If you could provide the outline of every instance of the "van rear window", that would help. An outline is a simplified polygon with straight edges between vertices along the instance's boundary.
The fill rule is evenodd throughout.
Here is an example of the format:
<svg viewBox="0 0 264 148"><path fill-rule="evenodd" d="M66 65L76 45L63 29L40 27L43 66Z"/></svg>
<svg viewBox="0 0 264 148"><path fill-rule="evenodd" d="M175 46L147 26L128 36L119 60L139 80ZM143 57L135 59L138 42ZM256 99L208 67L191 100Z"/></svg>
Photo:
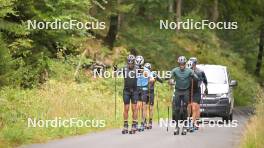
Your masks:
<svg viewBox="0 0 264 148"><path fill-rule="evenodd" d="M203 69L207 78L208 83L217 84L227 84L226 72L224 68L214 67L204 67Z"/></svg>

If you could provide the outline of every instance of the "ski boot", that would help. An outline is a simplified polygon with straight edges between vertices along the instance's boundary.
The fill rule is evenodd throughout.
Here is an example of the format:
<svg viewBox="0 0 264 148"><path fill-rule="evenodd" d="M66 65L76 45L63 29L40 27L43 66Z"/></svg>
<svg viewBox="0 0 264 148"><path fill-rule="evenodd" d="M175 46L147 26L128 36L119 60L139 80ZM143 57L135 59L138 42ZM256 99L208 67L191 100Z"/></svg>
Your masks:
<svg viewBox="0 0 264 148"><path fill-rule="evenodd" d="M193 132L194 131L194 127L193 124L194 126L193 121L191 117L188 117L188 122L186 128L188 133L189 132Z"/></svg>
<svg viewBox="0 0 264 148"><path fill-rule="evenodd" d="M141 131L141 127L138 123L137 125L137 128L136 128L139 133Z"/></svg>
<svg viewBox="0 0 264 148"><path fill-rule="evenodd" d="M191 121L189 119L188 126L186 128L188 133L189 131L190 133L192 126Z"/></svg>
<svg viewBox="0 0 264 148"><path fill-rule="evenodd" d="M145 129L149 130L150 128L150 124L146 122L145 125Z"/></svg>
<svg viewBox="0 0 264 148"><path fill-rule="evenodd" d="M129 134L135 134L137 130L137 124L133 123L130 131L129 130Z"/></svg>
<svg viewBox="0 0 264 148"><path fill-rule="evenodd" d="M143 125L144 129L149 129L149 127L147 121L145 120Z"/></svg>
<svg viewBox="0 0 264 148"><path fill-rule="evenodd" d="M187 129L188 128L184 127L183 126L181 135L186 135L187 133Z"/></svg>
<svg viewBox="0 0 264 148"><path fill-rule="evenodd" d="M195 131L195 129L192 125L192 127L190 127L189 132L191 133Z"/></svg>
<svg viewBox="0 0 264 148"><path fill-rule="evenodd" d="M174 131L174 135L179 135L180 131L180 128L178 127L176 127Z"/></svg>
<svg viewBox="0 0 264 148"><path fill-rule="evenodd" d="M195 125L194 123L194 128L195 130L199 130L199 124L198 121Z"/></svg>
<svg viewBox="0 0 264 148"><path fill-rule="evenodd" d="M187 132L191 132L190 133L194 132L194 125L191 123L189 123L189 126L187 128Z"/></svg>
<svg viewBox="0 0 264 148"><path fill-rule="evenodd" d="M126 120L124 123L123 131L122 129L122 134L127 134L128 132L128 122Z"/></svg>
<svg viewBox="0 0 264 148"><path fill-rule="evenodd" d="M150 128L149 129L149 125L148 123L145 127L145 129L149 130Z"/></svg>
<svg viewBox="0 0 264 148"><path fill-rule="evenodd" d="M152 121L150 121L148 127L150 129L152 129Z"/></svg>
<svg viewBox="0 0 264 148"><path fill-rule="evenodd" d="M145 128L144 123L142 122L138 129L139 132L143 132Z"/></svg>

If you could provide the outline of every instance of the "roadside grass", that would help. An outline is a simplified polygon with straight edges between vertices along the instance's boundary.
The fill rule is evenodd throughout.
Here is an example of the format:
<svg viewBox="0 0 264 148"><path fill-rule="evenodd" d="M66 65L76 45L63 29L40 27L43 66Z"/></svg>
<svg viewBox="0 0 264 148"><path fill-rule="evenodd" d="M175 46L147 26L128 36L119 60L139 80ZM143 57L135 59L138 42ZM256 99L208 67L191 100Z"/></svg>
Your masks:
<svg viewBox="0 0 264 148"><path fill-rule="evenodd" d="M264 143L263 138L264 140L264 129L263 125L264 121L264 95L263 91L259 93L258 98L257 104L255 105L256 107L256 114L252 117L251 117L249 122L246 128L246 132L244 134L243 138L242 138L240 147L243 148L259 148L263 147Z"/></svg>
<svg viewBox="0 0 264 148"><path fill-rule="evenodd" d="M3 88L0 92L0 123L1 127L0 132L0 147L13 147L25 144L44 142L48 140L61 138L63 137L83 134L91 132L95 132L111 128L121 128L123 124L122 114L123 108L122 96L123 80L121 79L117 79L117 120L115 120L114 99L114 79L102 79L82 78L83 81L78 83L70 79L70 75L73 75L74 70L70 68L66 69L57 69L56 66L64 67L63 62L52 62L52 69L56 71L53 76L58 79L50 79L49 81L38 88L27 90L15 88ZM102 128L73 127L69 128L65 127L55 128L50 127L46 128L38 127L34 128L32 127L28 127L28 118L35 118L45 120L55 119L55 117L64 119L75 118L87 120L106 120L106 127ZM168 93L169 90L160 86L162 84L157 84L160 89L158 91L158 95L160 111L160 117L167 117L166 110L170 100ZM59 77L54 76L57 72L61 73ZM154 120L158 120L156 116Z"/></svg>

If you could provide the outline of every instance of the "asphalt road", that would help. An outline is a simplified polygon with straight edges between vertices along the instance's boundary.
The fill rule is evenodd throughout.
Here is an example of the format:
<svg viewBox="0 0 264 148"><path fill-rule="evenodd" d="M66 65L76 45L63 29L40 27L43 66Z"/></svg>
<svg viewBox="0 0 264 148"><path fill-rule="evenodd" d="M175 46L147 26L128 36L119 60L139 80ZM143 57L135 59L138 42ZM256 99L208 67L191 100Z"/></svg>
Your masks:
<svg viewBox="0 0 264 148"><path fill-rule="evenodd" d="M213 148L231 148L239 146L239 142L243 133L243 129L249 118L249 111L246 109L240 109L236 108L234 112L234 120L238 121L238 127L209 127L209 124L206 124L205 127L201 128L197 131L193 133L189 133L185 136L180 135L174 136L173 133L173 128L171 127L167 133L166 127L160 127L156 124L153 129L133 135L121 135L121 129L117 129L109 130L97 133L93 133L85 135L72 137L67 138L59 140L55 140L44 144L35 144L22 147L29 148L162 148L160 147L169 148L181 147L188 148ZM216 121L221 119L220 118L210 118Z"/></svg>

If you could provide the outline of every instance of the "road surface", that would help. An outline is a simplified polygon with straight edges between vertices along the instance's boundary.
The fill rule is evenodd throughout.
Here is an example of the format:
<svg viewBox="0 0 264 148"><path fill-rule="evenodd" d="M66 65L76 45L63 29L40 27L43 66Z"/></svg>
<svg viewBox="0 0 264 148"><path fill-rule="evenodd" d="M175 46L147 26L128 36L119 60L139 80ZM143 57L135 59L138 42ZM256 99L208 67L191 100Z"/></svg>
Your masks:
<svg viewBox="0 0 264 148"><path fill-rule="evenodd" d="M24 148L159 148L163 147L168 148L182 147L187 148L213 148L230 148L239 146L239 142L243 133L243 129L249 118L249 111L246 109L235 109L233 118L238 121L238 126L234 128L235 127L211 127L207 124L202 128L200 130L193 133L189 133L185 136L180 135L174 136L173 133L173 128L171 127L167 133L166 127L160 127L156 124L153 129L133 135L122 135L120 129L109 130L97 133L93 133L85 135L66 138L65 139L57 140L42 144L35 144L27 146L21 146ZM220 118L211 118L214 120L220 120Z"/></svg>

